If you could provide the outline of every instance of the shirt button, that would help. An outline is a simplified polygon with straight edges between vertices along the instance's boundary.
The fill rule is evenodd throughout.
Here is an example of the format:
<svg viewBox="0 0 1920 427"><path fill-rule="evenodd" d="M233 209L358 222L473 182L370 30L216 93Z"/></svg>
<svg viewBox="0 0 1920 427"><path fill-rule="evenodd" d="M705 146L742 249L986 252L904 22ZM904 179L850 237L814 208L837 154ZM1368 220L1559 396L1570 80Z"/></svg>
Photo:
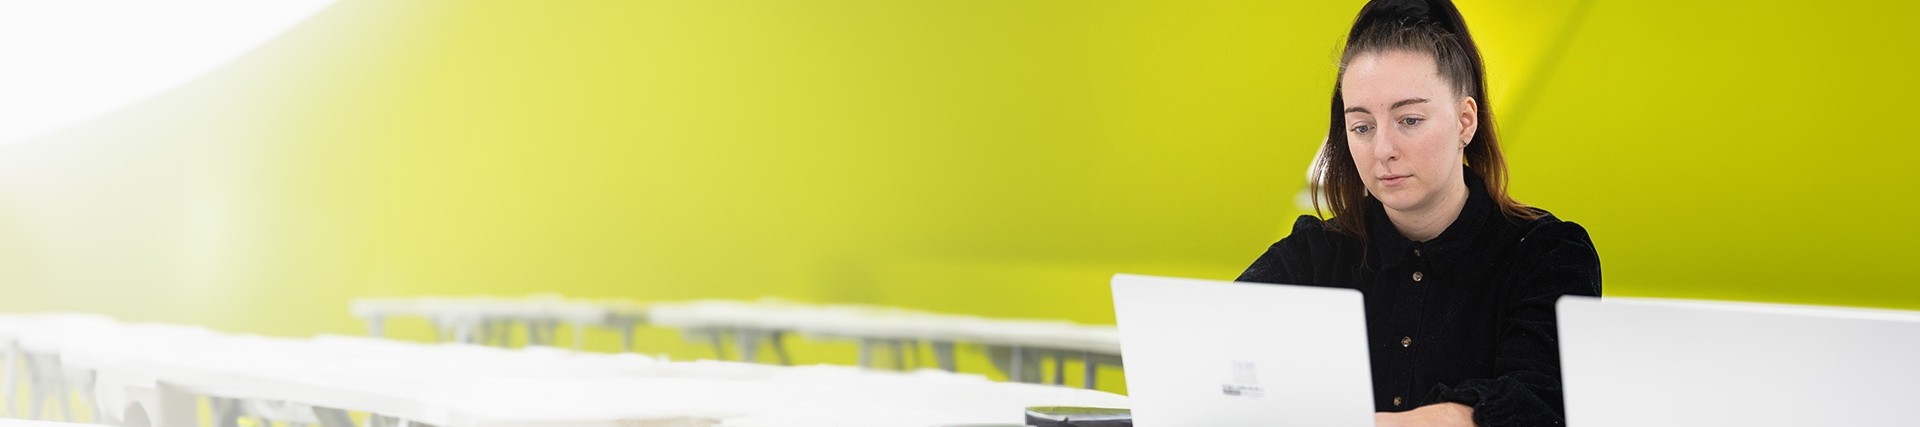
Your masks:
<svg viewBox="0 0 1920 427"><path fill-rule="evenodd" d="M1403 406L1403 401L1402 397L1396 396L1392 400L1392 404L1396 407Z"/></svg>
<svg viewBox="0 0 1920 427"><path fill-rule="evenodd" d="M1400 341L1400 342L1403 347L1410 347L1412 341L1410 337L1403 337Z"/></svg>
<svg viewBox="0 0 1920 427"><path fill-rule="evenodd" d="M1417 271L1413 273L1411 277L1413 281L1418 282L1422 281L1424 277L1423 273Z"/></svg>
<svg viewBox="0 0 1920 427"><path fill-rule="evenodd" d="M1414 249L1413 251L1413 255L1417 257L1421 256L1422 254L1421 250L1419 249Z"/></svg>

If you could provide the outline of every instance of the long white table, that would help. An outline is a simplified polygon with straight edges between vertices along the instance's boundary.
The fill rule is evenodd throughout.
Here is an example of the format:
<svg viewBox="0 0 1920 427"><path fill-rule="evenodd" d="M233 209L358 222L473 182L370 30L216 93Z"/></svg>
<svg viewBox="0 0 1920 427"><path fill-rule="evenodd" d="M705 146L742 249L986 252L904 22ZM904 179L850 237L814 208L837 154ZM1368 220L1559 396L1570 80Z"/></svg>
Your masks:
<svg viewBox="0 0 1920 427"><path fill-rule="evenodd" d="M0 316L0 351L5 353L4 384L8 397L2 406L10 416L38 419L46 417L40 412L50 403L58 404L62 420L74 420L74 411L65 397L72 391L78 391L85 395L91 394L92 375L89 371L68 369L61 361L60 351L77 337L99 333L119 327L119 323L105 316L76 313L50 313L28 317ZM33 384L24 408L13 407L12 391L18 390L22 382Z"/></svg>
<svg viewBox="0 0 1920 427"><path fill-rule="evenodd" d="M582 329L588 327L604 327L621 331L624 351L632 351L634 328L645 321L646 309L644 305L625 300L595 300L573 299L551 294L509 298L486 296L442 297L365 298L352 300L349 310L355 316L368 322L370 336L384 336L387 319L404 317L426 318L433 326L441 341L508 346L516 330L524 331L525 342L530 345L554 346L558 343L557 328L564 324L574 331L573 347L578 348Z"/></svg>
<svg viewBox="0 0 1920 427"><path fill-rule="evenodd" d="M1087 325L1055 320L1000 319L929 312L888 307L846 304L828 305L799 304L774 300L746 301L709 300L671 303L656 303L648 306L648 318L651 324L746 337L765 337L776 343L782 334L796 333L815 338L852 340L860 343L859 365L874 367L875 351L883 346L892 349L895 368L906 368L906 348L924 343L932 347L938 368L955 371L955 345L970 344L982 346L991 356L1003 356L994 362L1012 379L1038 383L1036 364L1042 356L1051 358L1055 364L1053 384L1063 383L1064 361L1075 356L1084 360L1086 388L1094 388L1095 369L1102 364L1120 365L1118 328L1108 325ZM751 357L751 339L741 340L742 352Z"/></svg>
<svg viewBox="0 0 1920 427"><path fill-rule="evenodd" d="M122 325L105 327L92 337L57 344L63 371L86 370L94 380L92 394L105 419L117 424L168 427L198 427L197 406L202 398L213 404L216 426L231 427L238 416L338 427L350 427L349 411L369 413L367 427L384 427L417 424L446 427L629 427L658 425L785 426L938 425L972 423L1018 423L1026 406L1057 405L1125 407L1125 397L1097 391L990 381L982 377L936 371L890 372L828 366L793 367L727 362L669 362L631 354L595 354L545 347L507 349L461 344L427 344L358 337L280 338L222 334L191 327Z"/></svg>
<svg viewBox="0 0 1920 427"><path fill-rule="evenodd" d="M777 362L787 365L791 360L784 348L784 338L795 334L813 338L856 341L860 347L858 365L876 368L879 350L892 350L892 368L907 369L909 357L923 344L931 348L937 368L956 372L956 345L978 345L1011 380L1041 383L1039 363L1044 357L1053 360L1053 384L1063 384L1065 361L1075 358L1083 360L1085 388L1094 388L1098 366L1120 366L1118 329L1110 325L1087 325L1055 320L1000 319L877 306L846 304L804 304L776 300L744 301L718 300L643 303L625 300L580 300L551 295L540 295L523 298L475 297L426 297L364 299L353 302L352 313L369 322L371 335L382 336L385 320L397 317L427 317L448 341L505 344L504 332L523 324L531 343L551 345L552 324L571 324L577 333L581 327L600 326L618 329L623 336L623 348L631 352L634 327L643 324L681 329L691 339L709 342L720 359L759 361L763 343L770 347ZM736 357L729 357L726 344L733 343Z"/></svg>
<svg viewBox="0 0 1920 427"><path fill-rule="evenodd" d="M105 427L104 425L96 424L61 422L9 418L0 418L0 427Z"/></svg>

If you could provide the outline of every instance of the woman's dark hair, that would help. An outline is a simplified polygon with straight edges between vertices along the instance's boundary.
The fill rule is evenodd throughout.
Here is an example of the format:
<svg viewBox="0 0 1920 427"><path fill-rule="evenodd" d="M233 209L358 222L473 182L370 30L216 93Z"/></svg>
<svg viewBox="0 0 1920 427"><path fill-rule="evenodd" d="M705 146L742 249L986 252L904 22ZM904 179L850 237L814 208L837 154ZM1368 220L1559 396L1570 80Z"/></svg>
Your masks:
<svg viewBox="0 0 1920 427"><path fill-rule="evenodd" d="M1511 198L1507 192L1507 170L1495 133L1491 104L1488 99L1483 61L1460 12L1449 0L1376 0L1368 3L1360 11L1347 37L1333 91L1327 140L1312 170L1311 194L1316 212L1324 215L1321 204L1333 213L1332 224L1334 230L1364 239L1367 209L1365 188L1348 147L1340 82L1350 61L1362 54L1401 51L1431 55L1441 77L1449 83L1459 96L1475 98L1478 106L1478 128L1464 152L1466 167L1482 178L1488 195L1507 217L1528 220L1540 217L1543 213Z"/></svg>

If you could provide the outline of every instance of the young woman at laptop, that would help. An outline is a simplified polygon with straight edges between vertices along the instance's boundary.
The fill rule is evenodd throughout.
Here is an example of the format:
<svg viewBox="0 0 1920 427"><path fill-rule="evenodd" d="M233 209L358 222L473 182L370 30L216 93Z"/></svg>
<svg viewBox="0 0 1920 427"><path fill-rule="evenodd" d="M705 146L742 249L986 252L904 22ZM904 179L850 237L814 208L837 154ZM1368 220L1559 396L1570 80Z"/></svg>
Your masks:
<svg viewBox="0 0 1920 427"><path fill-rule="evenodd" d="M1315 209L1331 211L1331 219L1300 216L1289 236L1274 244L1237 279L1243 281L1354 288L1364 294L1377 421L1380 426L1535 426L1564 424L1554 303L1561 295L1597 295L1602 291L1599 257L1585 229L1509 197L1507 170L1496 137L1481 56L1458 10L1448 0L1372 1L1362 9L1348 35L1332 97L1329 136L1313 169Z"/></svg>

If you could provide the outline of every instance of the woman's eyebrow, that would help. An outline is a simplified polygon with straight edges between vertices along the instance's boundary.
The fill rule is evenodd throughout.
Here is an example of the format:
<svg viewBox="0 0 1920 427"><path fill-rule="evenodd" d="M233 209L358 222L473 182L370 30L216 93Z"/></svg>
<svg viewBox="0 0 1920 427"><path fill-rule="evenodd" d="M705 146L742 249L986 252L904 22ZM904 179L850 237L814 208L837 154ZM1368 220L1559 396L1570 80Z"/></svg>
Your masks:
<svg viewBox="0 0 1920 427"><path fill-rule="evenodd" d="M1425 103L1429 101L1429 99L1423 98L1410 98L1396 102L1390 106L1389 110L1395 109L1414 104ZM1346 108L1345 113L1363 113L1372 114L1371 112L1363 107L1354 107Z"/></svg>
<svg viewBox="0 0 1920 427"><path fill-rule="evenodd" d="M1412 98L1395 102L1389 109L1397 109L1404 106L1428 102L1429 100L1425 98Z"/></svg>

